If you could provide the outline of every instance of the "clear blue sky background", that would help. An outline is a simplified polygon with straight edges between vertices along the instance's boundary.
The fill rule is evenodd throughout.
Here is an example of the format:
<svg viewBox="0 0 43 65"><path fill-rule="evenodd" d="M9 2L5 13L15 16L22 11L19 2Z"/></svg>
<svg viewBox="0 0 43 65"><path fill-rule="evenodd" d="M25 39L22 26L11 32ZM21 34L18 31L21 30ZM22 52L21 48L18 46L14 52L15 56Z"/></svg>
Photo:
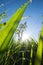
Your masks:
<svg viewBox="0 0 43 65"><path fill-rule="evenodd" d="M43 18L43 17L40 16L43 15L43 0L32 0L32 3L29 4L23 16L31 16L31 17L26 19L22 21L21 22L21 23L26 21L28 26L27 31L25 31L30 33L27 33L31 35L37 40L38 39L38 35L41 29ZM4 21L4 22L8 20L9 20L9 19L13 14L14 13L15 13L18 8L25 2L27 2L27 0L0 0L0 5L3 4L5 5L2 7L0 7L0 13L4 11L4 10L8 10L7 14L8 16L9 17L5 20Z"/></svg>

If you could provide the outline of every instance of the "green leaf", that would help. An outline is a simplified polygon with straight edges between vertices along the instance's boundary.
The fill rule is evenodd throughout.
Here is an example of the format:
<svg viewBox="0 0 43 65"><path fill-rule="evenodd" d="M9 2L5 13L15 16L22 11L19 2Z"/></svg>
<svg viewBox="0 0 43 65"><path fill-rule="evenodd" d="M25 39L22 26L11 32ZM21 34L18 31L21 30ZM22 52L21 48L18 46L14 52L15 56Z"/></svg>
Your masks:
<svg viewBox="0 0 43 65"><path fill-rule="evenodd" d="M6 50L12 37L16 29L17 28L23 14L25 10L26 9L29 2L25 3L21 8L19 8L16 12L10 19L6 24L5 29L4 27L1 31L0 29L0 51L2 51Z"/></svg>

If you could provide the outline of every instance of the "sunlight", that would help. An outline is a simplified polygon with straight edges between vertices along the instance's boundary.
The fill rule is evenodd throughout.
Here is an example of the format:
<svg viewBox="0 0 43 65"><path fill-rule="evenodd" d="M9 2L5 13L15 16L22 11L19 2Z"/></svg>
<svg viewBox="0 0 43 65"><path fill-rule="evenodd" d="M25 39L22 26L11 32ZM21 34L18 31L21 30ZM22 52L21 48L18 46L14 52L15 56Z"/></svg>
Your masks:
<svg viewBox="0 0 43 65"><path fill-rule="evenodd" d="M24 33L22 37L22 41L24 41L30 39L30 34L26 33Z"/></svg>

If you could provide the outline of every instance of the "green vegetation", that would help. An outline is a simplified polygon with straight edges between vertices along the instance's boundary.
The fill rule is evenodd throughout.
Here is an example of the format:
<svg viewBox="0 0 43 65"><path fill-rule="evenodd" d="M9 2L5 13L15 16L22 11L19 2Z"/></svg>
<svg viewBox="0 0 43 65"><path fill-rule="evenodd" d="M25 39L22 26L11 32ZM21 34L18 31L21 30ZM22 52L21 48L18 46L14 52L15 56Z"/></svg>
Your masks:
<svg viewBox="0 0 43 65"><path fill-rule="evenodd" d="M0 65L43 65L43 25L42 23L42 28L39 38L38 42L36 41L32 38L31 39L30 41L29 39L24 41L23 43L22 41L22 37L24 30L25 32L26 27L26 23L20 25L19 29L17 29L18 26L22 16L25 10L26 9L29 2L28 0L28 2L24 4L21 8L19 8L16 12L6 24L4 28L0 29ZM18 41L17 41L12 38L14 33L15 31L18 36ZM19 13L18 14L18 12L19 12Z"/></svg>
<svg viewBox="0 0 43 65"><path fill-rule="evenodd" d="M42 57L43 51L43 46L42 48L43 40L43 26L42 24L42 29L39 37L39 41L38 42L36 41L32 38L31 38L30 42L29 39L24 41L23 43L21 39L17 39L19 40L17 41L12 38L7 50L3 52L2 59L1 57L0 65L43 65L43 61L42 63L43 59L43 55ZM22 30L21 28L20 31ZM21 27L21 24L20 25ZM17 28L17 30L18 30L18 29ZM24 28L24 30L25 30L25 29ZM17 32L17 31L16 30L16 32ZM19 33L20 35L20 32ZM18 38L19 38L19 37L18 36Z"/></svg>

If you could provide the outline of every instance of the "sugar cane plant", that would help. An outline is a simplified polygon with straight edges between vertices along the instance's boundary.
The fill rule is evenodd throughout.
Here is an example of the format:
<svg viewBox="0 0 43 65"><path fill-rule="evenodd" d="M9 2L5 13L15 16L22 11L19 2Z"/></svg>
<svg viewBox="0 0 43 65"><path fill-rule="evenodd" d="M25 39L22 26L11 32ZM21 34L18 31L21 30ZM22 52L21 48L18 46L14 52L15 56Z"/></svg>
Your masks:
<svg viewBox="0 0 43 65"><path fill-rule="evenodd" d="M0 29L0 65L43 65L43 25L42 23L42 28L39 38L38 42L36 41L32 38L31 38L30 42L29 39L24 41L25 42L21 42L22 40L21 41L22 35L24 30L23 27L25 28L26 27L22 24L21 26L20 24L20 29L22 29L22 31L20 32L20 30L17 31L18 36L19 34L22 33L21 36L21 38L20 36L18 40L20 41L15 42L17 41L13 40L13 35L15 31L16 31L20 21L24 12L27 7L28 3L29 5L30 0L28 0L28 2L23 5L22 6L22 7L18 9L14 15L10 18L11 19L6 22L8 23L4 23L5 26L4 27ZM2 25L1 23L0 26ZM24 24L26 24L25 22Z"/></svg>

